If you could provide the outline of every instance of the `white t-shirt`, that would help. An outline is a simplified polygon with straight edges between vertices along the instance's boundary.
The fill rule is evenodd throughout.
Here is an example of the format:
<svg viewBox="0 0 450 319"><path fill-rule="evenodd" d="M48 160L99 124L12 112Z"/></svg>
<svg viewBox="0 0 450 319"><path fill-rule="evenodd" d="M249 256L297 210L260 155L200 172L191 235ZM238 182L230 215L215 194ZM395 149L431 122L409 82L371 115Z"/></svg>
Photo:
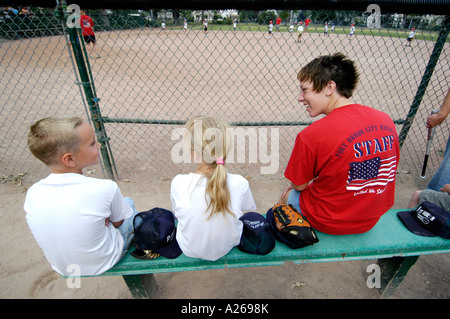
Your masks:
<svg viewBox="0 0 450 319"><path fill-rule="evenodd" d="M27 193L24 206L29 227L38 244L42 249L47 259L55 271L65 276L73 274L73 270L66 268L70 265L78 266L82 275L97 275L103 273L120 260L124 243L119 231L110 223L131 217L132 209L125 201L116 183L110 180L99 179L88 177L74 173L66 173L64 174L52 174L31 186ZM109 227L105 227L105 221L109 216L110 220Z"/></svg>
<svg viewBox="0 0 450 319"><path fill-rule="evenodd" d="M242 232L243 225L239 218L243 215L244 211L256 210L256 206L247 180L243 176L227 173L227 184L230 192L231 200L231 210L235 216L234 217L227 213L225 217L222 213L215 214L208 220L209 212L206 212L207 206L205 195L207 179L203 175L191 173L178 175L172 180L171 187L171 199L173 212L178 221L176 238L181 249L186 256L211 260L216 260L227 254L231 249L239 244Z"/></svg>

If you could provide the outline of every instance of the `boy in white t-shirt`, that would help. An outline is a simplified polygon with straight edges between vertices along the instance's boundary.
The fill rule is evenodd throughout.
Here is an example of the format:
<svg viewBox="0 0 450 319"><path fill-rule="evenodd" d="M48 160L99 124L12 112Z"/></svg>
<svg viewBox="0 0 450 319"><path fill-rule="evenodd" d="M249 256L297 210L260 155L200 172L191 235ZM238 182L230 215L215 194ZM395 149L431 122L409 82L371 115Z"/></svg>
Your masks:
<svg viewBox="0 0 450 319"><path fill-rule="evenodd" d="M352 38L352 36L353 36L355 32L355 28L354 24L351 24L350 32L349 37Z"/></svg>
<svg viewBox="0 0 450 319"><path fill-rule="evenodd" d="M137 212L131 199L123 197L117 184L113 181L83 176L81 169L99 163L99 145L93 127L79 117L63 118L55 118L49 117L36 122L29 128L28 145L32 154L51 169L50 175L31 186L27 192L24 207L29 228L48 261L56 272L66 276L72 274L74 269L80 269L80 275L98 275L108 270L125 255L133 237L132 233L133 229L132 222L134 216Z"/></svg>
<svg viewBox="0 0 450 319"><path fill-rule="evenodd" d="M411 46L411 43L415 37L415 28L412 28L410 31L409 35L408 36L407 41L405 45L406 46Z"/></svg>
<svg viewBox="0 0 450 319"><path fill-rule="evenodd" d="M273 29L273 23L272 19L269 23L268 32L270 37L272 35Z"/></svg>
<svg viewBox="0 0 450 319"><path fill-rule="evenodd" d="M298 37L297 42L301 42L302 32L303 34L304 28L302 22L299 22L298 31Z"/></svg>

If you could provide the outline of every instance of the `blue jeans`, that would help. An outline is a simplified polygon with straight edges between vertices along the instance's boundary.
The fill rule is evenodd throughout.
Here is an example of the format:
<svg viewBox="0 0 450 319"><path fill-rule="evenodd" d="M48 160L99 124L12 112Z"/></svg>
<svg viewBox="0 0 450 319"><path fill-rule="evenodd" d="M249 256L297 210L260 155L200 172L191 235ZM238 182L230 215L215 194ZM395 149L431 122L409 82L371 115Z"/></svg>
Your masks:
<svg viewBox="0 0 450 319"><path fill-rule="evenodd" d="M138 212L135 207L134 203L132 199L128 197L124 198L128 205L133 209L133 213L131 217L125 219L121 226L117 228L122 236L124 241L124 245L121 258L123 258L126 254L131 244L134 237L134 232L133 221L135 216Z"/></svg>
<svg viewBox="0 0 450 319"><path fill-rule="evenodd" d="M449 137L444 155L444 157L437 171L431 180L428 186L428 188L433 190L440 191L440 190L445 184L449 184L450 182L450 135Z"/></svg>
<svg viewBox="0 0 450 319"><path fill-rule="evenodd" d="M300 205L299 201L301 192L298 191L294 189L292 189L289 194L287 202L287 204L292 204L294 208L295 208L301 213Z"/></svg>

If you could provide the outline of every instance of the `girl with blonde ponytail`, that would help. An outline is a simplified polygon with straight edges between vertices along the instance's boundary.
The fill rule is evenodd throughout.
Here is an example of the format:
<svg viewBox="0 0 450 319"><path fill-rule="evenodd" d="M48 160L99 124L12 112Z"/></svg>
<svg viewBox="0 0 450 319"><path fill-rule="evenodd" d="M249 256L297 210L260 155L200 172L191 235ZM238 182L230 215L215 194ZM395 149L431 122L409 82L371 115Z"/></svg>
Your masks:
<svg viewBox="0 0 450 319"><path fill-rule="evenodd" d="M244 211L255 210L256 206L247 180L240 175L228 173L226 169L226 158L232 144L228 126L223 120L213 117L196 117L188 121L185 126L185 141L190 149L193 161L198 164L196 171L188 174L178 174L171 183L171 199L173 212L178 220L177 233L176 237L179 245L184 254L190 257L200 258L208 260L215 260L225 255L235 246L239 244L243 226L239 218L243 215Z"/></svg>

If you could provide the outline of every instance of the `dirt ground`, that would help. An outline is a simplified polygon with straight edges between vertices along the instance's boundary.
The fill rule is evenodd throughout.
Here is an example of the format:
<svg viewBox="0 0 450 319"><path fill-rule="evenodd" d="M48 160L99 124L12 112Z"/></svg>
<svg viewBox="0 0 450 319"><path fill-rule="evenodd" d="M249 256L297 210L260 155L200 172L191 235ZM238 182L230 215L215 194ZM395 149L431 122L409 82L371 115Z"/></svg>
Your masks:
<svg viewBox="0 0 450 319"><path fill-rule="evenodd" d="M163 299L181 298L236 299L244 298L255 299L356 298L376 299L380 297L378 291L367 287L366 282L368 275L367 268L375 260L324 263L296 264L290 262L277 266L196 271L189 272L154 274L159 288L157 297ZM2 228L0 235L0 262L1 266L0 285L0 298L68 298L83 299L87 298L124 299L132 298L130 293L122 277L108 277L82 278L80 288L68 288L66 281L53 271L35 241L26 223L23 207L26 185L5 183L0 185L0 221ZM391 298L449 299L450 295L450 254L445 254L421 256ZM139 183L121 181L119 184L125 196L129 196L134 199L138 210L145 210L157 206L170 208L169 192L170 181ZM282 179L269 181L250 180L253 193L259 211L263 212L274 203L285 185ZM424 181L416 179L410 174L398 173L397 178L397 194L394 208L406 207L412 191L424 187Z"/></svg>

